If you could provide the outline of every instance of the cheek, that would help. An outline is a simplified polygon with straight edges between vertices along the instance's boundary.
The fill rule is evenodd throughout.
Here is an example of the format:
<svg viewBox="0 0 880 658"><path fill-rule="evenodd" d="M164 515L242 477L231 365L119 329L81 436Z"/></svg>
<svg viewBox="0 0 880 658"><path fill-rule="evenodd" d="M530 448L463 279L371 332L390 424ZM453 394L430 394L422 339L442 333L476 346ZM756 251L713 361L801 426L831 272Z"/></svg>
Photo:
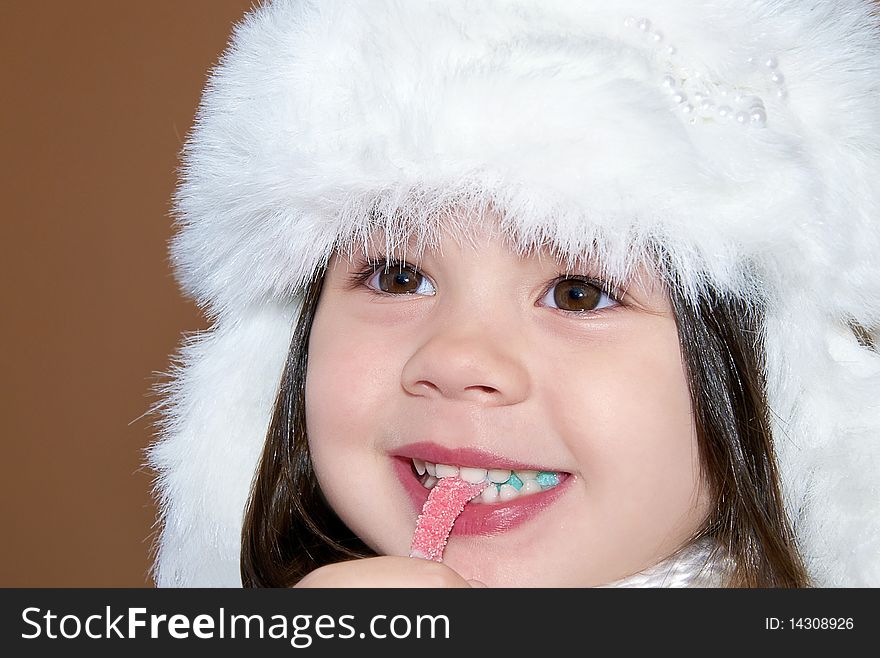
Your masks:
<svg viewBox="0 0 880 658"><path fill-rule="evenodd" d="M330 304L318 309L310 336L308 369L306 380L306 420L312 463L323 493L332 507L349 527L376 550L378 547L363 520L381 513L380 504L385 496L364 499L362 492L366 482L353 474L369 474L390 481L389 464L382 457L380 428L389 426L387 401L389 392L400 386L387 341L363 330Z"/></svg>
<svg viewBox="0 0 880 658"><path fill-rule="evenodd" d="M400 380L394 377L393 356L380 336L373 340L369 329L360 327L346 314L328 304L318 308L309 341L309 359L306 377L306 420L312 464L324 497L342 521L369 546L378 552L403 552L410 530L393 532L386 527L380 534L371 520L383 517L389 498L387 492L364 498L364 486L374 490L378 482L391 481L387 460L382 461L381 440L377 428L388 427L387 395ZM398 544L387 544L391 536L397 537Z"/></svg>
<svg viewBox="0 0 880 658"><path fill-rule="evenodd" d="M374 426L383 407L381 403L400 384L395 363L394 344L375 327L364 327L346 311L331 303L319 306L310 334L308 370L306 381L306 398L307 420L310 435L331 437L333 441L363 442L363 435L324 431L346 427L353 429L368 421Z"/></svg>
<svg viewBox="0 0 880 658"><path fill-rule="evenodd" d="M580 361L582 368L570 367L563 381L574 382L556 396L560 402L555 414L564 424L558 429L566 439L583 476L585 490L598 522L610 531L619 533L622 539L647 539L649 535L673 532L687 534L703 521L706 509L706 496L702 489L699 455L686 376L681 362L676 331L667 326L663 331L652 331L628 339L625 345L593 345L589 357Z"/></svg>

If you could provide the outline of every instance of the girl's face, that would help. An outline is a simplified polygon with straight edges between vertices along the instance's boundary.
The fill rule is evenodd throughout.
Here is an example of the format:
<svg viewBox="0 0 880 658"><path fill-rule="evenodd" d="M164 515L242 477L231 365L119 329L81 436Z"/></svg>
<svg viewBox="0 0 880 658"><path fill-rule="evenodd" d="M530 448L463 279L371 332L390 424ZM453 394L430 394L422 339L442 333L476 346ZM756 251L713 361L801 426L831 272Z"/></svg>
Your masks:
<svg viewBox="0 0 880 658"><path fill-rule="evenodd" d="M349 528L380 554L407 556L417 516L433 481L418 471L438 463L463 468L462 477L488 476L506 482L465 507L449 539L443 561L462 575L495 586L590 586L613 581L659 562L684 544L706 519L710 498L701 473L698 447L675 321L666 293L645 273L615 298L589 283L590 270L564 272L549 252L521 258L488 226L463 245L445 233L438 251L427 251L416 265L396 261L374 268L368 261L383 261L384 253L368 253L362 259L337 256L330 263L310 337L306 399L308 434L315 471L328 502Z"/></svg>

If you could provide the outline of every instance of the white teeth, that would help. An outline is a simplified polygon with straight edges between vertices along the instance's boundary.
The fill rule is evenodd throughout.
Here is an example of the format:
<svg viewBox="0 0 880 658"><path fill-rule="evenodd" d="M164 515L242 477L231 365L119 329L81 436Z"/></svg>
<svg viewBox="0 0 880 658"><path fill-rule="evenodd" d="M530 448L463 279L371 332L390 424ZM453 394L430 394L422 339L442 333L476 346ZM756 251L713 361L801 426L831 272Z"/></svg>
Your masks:
<svg viewBox="0 0 880 658"><path fill-rule="evenodd" d="M479 497L479 502L489 504L496 503L499 497L498 490L496 486L488 486L481 494Z"/></svg>
<svg viewBox="0 0 880 658"><path fill-rule="evenodd" d="M459 474L459 468L456 466L444 464L436 464L436 470L435 474L437 478L450 477L457 477Z"/></svg>
<svg viewBox="0 0 880 658"><path fill-rule="evenodd" d="M520 496L528 496L557 486L560 482L560 473L549 471L497 469L490 469L468 466L459 466L447 464L437 464L419 459L412 458L413 468L419 476L422 484L426 489L432 489L441 478L458 477L467 482L477 484L484 482L488 485L479 496L471 502L481 504L495 504L512 500Z"/></svg>
<svg viewBox="0 0 880 658"><path fill-rule="evenodd" d="M519 491L519 495L523 495L540 492L542 489L541 487L535 479L527 479L523 481L523 485Z"/></svg>
<svg viewBox="0 0 880 658"><path fill-rule="evenodd" d="M459 477L463 480L470 483L479 483L487 479L487 469L471 467L461 467L459 470Z"/></svg>
<svg viewBox="0 0 880 658"><path fill-rule="evenodd" d="M505 482L510 479L511 471L502 469L488 469L488 478L492 483L500 484Z"/></svg>
<svg viewBox="0 0 880 658"><path fill-rule="evenodd" d="M511 485L507 484L502 484L499 490L499 499L502 501L508 501L514 498L518 497L519 493L515 487Z"/></svg>

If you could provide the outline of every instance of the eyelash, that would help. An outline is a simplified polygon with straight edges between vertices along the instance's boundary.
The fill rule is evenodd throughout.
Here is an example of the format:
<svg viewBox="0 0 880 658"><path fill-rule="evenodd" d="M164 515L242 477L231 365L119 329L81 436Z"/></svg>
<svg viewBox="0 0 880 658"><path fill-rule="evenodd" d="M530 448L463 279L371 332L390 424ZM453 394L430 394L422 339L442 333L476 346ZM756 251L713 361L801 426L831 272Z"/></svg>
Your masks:
<svg viewBox="0 0 880 658"><path fill-rule="evenodd" d="M419 269L414 267L403 261L390 261L383 258L372 260L360 260L357 264L359 270L349 274L349 284L351 288L356 288L365 284L368 279L380 269L391 270L396 267L404 267L412 269L413 271L421 273ZM392 293L385 293L384 291L371 289L374 293L385 296L399 296Z"/></svg>
<svg viewBox="0 0 880 658"><path fill-rule="evenodd" d="M408 268L415 272L422 274L421 270L403 261L380 258L376 259L361 259L357 264L358 270L348 275L349 286L353 289L365 285L368 279L380 269ZM623 306L622 298L625 292L603 280L583 275L574 275L561 272L544 289L539 298L543 299L555 285L565 280L577 280L592 286L605 294L618 305ZM571 311L563 309L554 309L566 314L581 316L587 314L596 314L615 307L607 307L591 311ZM378 295L392 297L400 295L370 288L372 292Z"/></svg>

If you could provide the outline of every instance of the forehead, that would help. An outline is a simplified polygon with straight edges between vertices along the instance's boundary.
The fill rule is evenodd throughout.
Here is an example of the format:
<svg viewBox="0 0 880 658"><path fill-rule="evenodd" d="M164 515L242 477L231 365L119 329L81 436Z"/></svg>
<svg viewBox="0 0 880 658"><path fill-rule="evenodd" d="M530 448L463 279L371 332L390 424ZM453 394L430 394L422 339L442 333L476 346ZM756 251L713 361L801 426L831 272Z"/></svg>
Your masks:
<svg viewBox="0 0 880 658"><path fill-rule="evenodd" d="M504 269L550 277L562 275L584 275L598 279L644 303L645 308L668 308L668 289L657 259L633 259L621 268L618 263L611 267L602 257L602 251L596 245L576 251L567 250L551 240L525 240L520 232L505 222L504 217L491 210L477 216L460 210L440 217L426 229L425 225L411 226L411 230L404 232L389 230L385 227L376 227L341 245L332 256L331 267L353 267L356 262L384 260L405 262L418 268L450 263L478 262L484 272L494 265L504 264Z"/></svg>
<svg viewBox="0 0 880 658"><path fill-rule="evenodd" d="M512 258L551 264L562 272L590 274L621 286L639 277L663 278L656 251L629 239L624 235L613 236L611 240L600 240L586 230L580 240L560 240L558 236L541 231L530 231L508 214L502 214L491 207L472 209L464 206L417 217L402 215L391 217L378 217L338 242L334 257L343 259L383 257L418 265L427 258L440 259L451 255L480 257L488 247L506 250Z"/></svg>

